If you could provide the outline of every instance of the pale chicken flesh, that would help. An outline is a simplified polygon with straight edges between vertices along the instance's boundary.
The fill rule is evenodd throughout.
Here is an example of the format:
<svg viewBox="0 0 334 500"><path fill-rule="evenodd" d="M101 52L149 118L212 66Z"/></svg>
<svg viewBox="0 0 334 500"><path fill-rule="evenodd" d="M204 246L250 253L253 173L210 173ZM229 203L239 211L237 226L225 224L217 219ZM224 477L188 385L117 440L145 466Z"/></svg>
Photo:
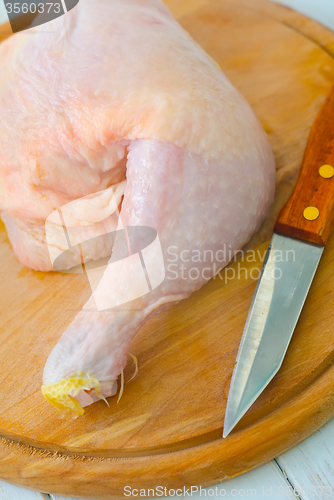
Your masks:
<svg viewBox="0 0 334 500"><path fill-rule="evenodd" d="M80 0L79 4L67 14L49 23L15 35L0 46L0 208L14 251L21 263L31 269L46 271L53 270L50 246L60 254L68 249L58 235L65 221L54 221L54 238L47 242L45 221L60 209L72 203L72 229L79 241L86 241L85 262L110 256L116 230L138 226L152 228L157 232L166 269L160 284L129 302L118 306L120 294L137 286L136 280L125 282L132 264L121 259L117 268L107 267L94 292L107 299L105 307L99 308L93 295L56 344L47 361L44 372L43 393L50 402L59 408L70 407L79 414L90 402L115 394L118 378L126 365L132 338L150 316L189 296L229 262L232 254L247 242L263 221L273 200L275 181L274 159L267 137L249 105L227 79L215 63L178 24L160 0ZM151 277L161 274L161 261L155 246L145 253L145 263ZM78 245L62 259L63 269L75 266L82 258ZM202 256L209 251L213 257L209 264ZM197 263L186 257L197 251ZM173 273L167 269L172 260Z"/></svg>

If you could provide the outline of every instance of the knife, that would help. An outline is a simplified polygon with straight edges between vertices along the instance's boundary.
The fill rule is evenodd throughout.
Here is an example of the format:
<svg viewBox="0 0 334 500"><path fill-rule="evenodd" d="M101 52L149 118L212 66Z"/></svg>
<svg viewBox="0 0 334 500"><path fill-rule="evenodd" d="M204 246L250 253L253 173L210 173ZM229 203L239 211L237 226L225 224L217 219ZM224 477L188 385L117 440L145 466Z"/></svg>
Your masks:
<svg viewBox="0 0 334 500"><path fill-rule="evenodd" d="M297 184L291 197L281 211L274 227L274 231L250 308L240 344L230 386L224 422L223 438L227 436L262 392L280 368L323 252L334 223L334 86L330 95L326 100L315 120L310 132Z"/></svg>

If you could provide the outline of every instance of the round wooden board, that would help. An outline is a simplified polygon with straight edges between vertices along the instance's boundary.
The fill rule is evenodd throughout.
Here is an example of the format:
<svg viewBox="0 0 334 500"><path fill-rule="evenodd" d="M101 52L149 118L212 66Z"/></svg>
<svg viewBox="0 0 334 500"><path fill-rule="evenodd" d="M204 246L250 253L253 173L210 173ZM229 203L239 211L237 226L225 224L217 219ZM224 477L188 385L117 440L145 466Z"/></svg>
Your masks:
<svg viewBox="0 0 334 500"><path fill-rule="evenodd" d="M261 0L169 0L167 4L181 23L220 65L253 106L269 135L277 160L277 196L270 215L260 231L248 245L244 260L233 264L189 299L150 320L134 340L131 350L139 359L139 375L125 386L125 392L118 406L115 398L109 398L110 408L103 401L95 404L80 418L65 418L44 401L40 391L44 363L61 334L88 297L90 290L86 278L79 275L44 274L25 270L15 258L2 225L0 234L0 338L1 342L0 357L0 478L40 491L100 499L124 498L124 486L149 489L161 485L169 488L213 484L265 463L301 441L334 416L334 324L333 319L334 279L334 237L326 250L281 370L231 435L225 441L221 437L227 394L239 343L261 264L277 213L291 193L301 161L309 129L334 79L334 34L297 13ZM130 362L125 373L125 380L130 379L133 368ZM5 38L9 28L3 27L0 37Z"/></svg>

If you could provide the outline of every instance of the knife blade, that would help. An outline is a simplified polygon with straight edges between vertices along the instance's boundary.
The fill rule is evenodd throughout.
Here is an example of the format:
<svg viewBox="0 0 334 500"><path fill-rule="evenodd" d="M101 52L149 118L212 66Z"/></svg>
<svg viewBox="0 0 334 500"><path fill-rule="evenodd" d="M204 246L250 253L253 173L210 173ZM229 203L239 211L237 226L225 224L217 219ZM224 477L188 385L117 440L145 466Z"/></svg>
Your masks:
<svg viewBox="0 0 334 500"><path fill-rule="evenodd" d="M228 435L280 369L290 341L311 285L324 249L334 223L334 87L317 116L310 132L297 184L291 197L283 208L278 217L249 311L240 344L230 386L225 415L223 437Z"/></svg>

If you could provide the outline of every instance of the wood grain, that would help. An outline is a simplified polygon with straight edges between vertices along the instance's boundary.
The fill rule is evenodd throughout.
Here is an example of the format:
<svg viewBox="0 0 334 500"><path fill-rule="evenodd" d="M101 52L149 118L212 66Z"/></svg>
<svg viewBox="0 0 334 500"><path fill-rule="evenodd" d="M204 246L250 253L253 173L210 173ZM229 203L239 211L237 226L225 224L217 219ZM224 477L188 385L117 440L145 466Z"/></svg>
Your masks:
<svg viewBox="0 0 334 500"><path fill-rule="evenodd" d="M280 470L275 460L266 464L261 467L261 474L259 474L259 469L253 470L234 478L230 481L211 486L201 491L194 488L191 496L192 500L200 500L206 496L208 497L213 496L212 490L214 490L214 496L215 500L226 497L233 497L238 499L242 497L263 498L265 491L271 498L283 500L290 500L292 499L282 495L282 492L286 491L290 485ZM75 499L56 495L51 495L51 500L73 500Z"/></svg>
<svg viewBox="0 0 334 500"><path fill-rule="evenodd" d="M265 223L246 248L243 260L234 263L189 299L148 322L133 342L131 350L139 359L139 375L125 386L125 394L117 406L115 397L109 400L109 408L102 401L89 407L82 418L65 419L44 401L40 390L44 363L61 334L89 296L90 290L85 276L29 272L16 261L3 228L0 234L0 337L1 341L0 358L0 478L45 492L102 499L123 498L123 486L150 488L160 484L170 488L213 484L263 464L296 444L320 427L334 415L333 363L334 359L333 311L334 267L334 237L330 239L283 365L279 373L227 439L221 438L228 389L241 335L269 238L279 211L292 193L311 126L334 81L334 35L324 28L280 6L256 0L199 0L195 2L169 0L172 10L181 23L215 60L251 103L269 135L277 160L277 192L275 202ZM125 374L126 380L131 377L133 369L130 362Z"/></svg>
<svg viewBox="0 0 334 500"><path fill-rule="evenodd" d="M331 233L334 222L334 177L323 178L319 171L322 166L329 165L334 169L334 87L321 109L312 127L308 140L297 184L291 197L280 213L275 226L275 232L325 246ZM313 221L304 217L304 212L309 207L317 208L319 215Z"/></svg>

